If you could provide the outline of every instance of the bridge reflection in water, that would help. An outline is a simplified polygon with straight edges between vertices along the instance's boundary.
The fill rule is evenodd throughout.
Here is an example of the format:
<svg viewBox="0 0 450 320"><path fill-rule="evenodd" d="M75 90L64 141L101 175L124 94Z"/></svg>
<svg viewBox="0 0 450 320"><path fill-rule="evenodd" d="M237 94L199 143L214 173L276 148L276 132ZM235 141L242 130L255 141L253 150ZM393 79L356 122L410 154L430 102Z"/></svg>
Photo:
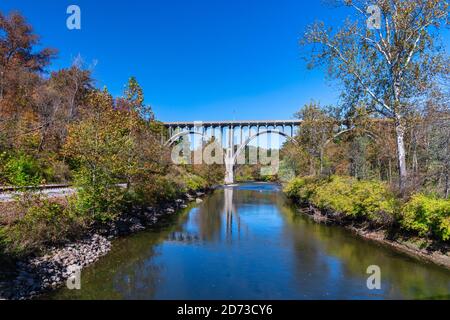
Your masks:
<svg viewBox="0 0 450 320"><path fill-rule="evenodd" d="M230 241L232 240L233 233L233 229L237 229L238 240L240 238L241 230L241 220L238 214L238 210L236 208L234 204L233 197L234 188L230 186L225 186L223 189L223 208L221 212L224 215L226 223L225 226L225 231L226 239ZM184 231L177 230L172 232L168 235L167 240L173 242L196 242L202 240L208 240L208 237L201 237L198 233L184 230ZM206 210L201 206L204 204L200 204L199 211ZM234 226L235 222L238 225Z"/></svg>
<svg viewBox="0 0 450 320"><path fill-rule="evenodd" d="M238 235L240 238L241 228L241 220L234 204L233 197L233 193L234 187L224 187L224 207L223 211L226 217L226 236L228 240L232 240L233 230L233 217L237 222L237 229Z"/></svg>

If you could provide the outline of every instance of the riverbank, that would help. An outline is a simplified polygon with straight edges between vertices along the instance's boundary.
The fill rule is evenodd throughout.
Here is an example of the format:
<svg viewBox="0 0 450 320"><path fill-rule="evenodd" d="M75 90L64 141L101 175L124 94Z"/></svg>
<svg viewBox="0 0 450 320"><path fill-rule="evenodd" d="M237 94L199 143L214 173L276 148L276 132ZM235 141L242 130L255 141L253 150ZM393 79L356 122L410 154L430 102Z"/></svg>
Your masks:
<svg viewBox="0 0 450 320"><path fill-rule="evenodd" d="M332 176L328 177L299 177L292 180L284 187L284 193L297 204L307 209L306 213L312 216L316 222L339 224L359 234L365 238L377 241L410 255L445 267L450 268L449 242L450 238L450 200L436 197L435 195L418 193L402 196L396 193L384 182L373 180L359 180L352 177L342 176Z"/></svg>
<svg viewBox="0 0 450 320"><path fill-rule="evenodd" d="M97 224L93 226L77 241L68 243L61 247L47 247L44 254L36 256L30 255L14 262L4 273L4 279L0 279L0 299L15 300L32 299L66 284L67 279L72 275L71 270L82 269L93 264L110 251L113 239L129 235L156 226L165 217L176 214L180 210L187 208L189 202L202 202L201 198L211 190L203 192L188 192L174 201L169 203L162 204L156 208L148 207L143 210L138 208L122 215L113 222L105 224Z"/></svg>
<svg viewBox="0 0 450 320"><path fill-rule="evenodd" d="M386 229L373 229L368 223L344 220L337 214L325 213L311 204L296 204L298 212L309 217L317 223L338 225L352 232L358 236L366 240L373 241L377 243L388 247L416 259L441 266L450 270L450 246L447 244L399 233L392 234Z"/></svg>

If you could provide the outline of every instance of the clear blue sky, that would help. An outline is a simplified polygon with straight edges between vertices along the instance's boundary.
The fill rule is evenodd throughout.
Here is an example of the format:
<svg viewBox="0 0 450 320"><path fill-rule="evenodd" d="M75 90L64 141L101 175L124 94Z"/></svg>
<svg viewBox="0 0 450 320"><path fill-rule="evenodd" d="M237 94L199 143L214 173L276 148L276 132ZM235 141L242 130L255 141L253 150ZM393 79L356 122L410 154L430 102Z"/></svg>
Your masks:
<svg viewBox="0 0 450 320"><path fill-rule="evenodd" d="M69 66L74 57L80 54L88 65L97 60L94 73L98 87L106 86L115 95L120 95L129 76L136 76L145 91L146 102L152 105L158 119L164 121L205 120L290 119L295 111L312 99L326 104L337 102L339 91L326 78L321 70L307 71L298 42L307 25L317 19L333 24L339 23L350 13L344 9L332 9L317 1L281 0L131 0L124 1L88 0L0 0L0 10L6 12L17 10L23 13L41 37L41 45L55 47L60 51L51 68L56 69ZM82 29L69 31L66 27L66 9L71 4L79 5L82 13Z"/></svg>

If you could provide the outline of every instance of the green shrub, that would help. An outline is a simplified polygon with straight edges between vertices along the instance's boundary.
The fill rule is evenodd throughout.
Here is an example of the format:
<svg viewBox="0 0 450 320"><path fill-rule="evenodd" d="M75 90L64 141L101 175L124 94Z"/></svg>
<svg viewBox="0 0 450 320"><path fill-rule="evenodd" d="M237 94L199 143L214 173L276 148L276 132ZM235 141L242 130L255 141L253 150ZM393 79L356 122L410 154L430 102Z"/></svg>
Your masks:
<svg viewBox="0 0 450 320"><path fill-rule="evenodd" d="M313 177L298 177L291 180L284 189L284 191L287 195L287 196L300 202L308 202L311 198L314 193L316 187L318 186L319 180Z"/></svg>
<svg viewBox="0 0 450 320"><path fill-rule="evenodd" d="M398 205L395 197L386 184L380 181L368 180L360 180L356 181L354 180L352 193L356 200L354 204L354 208L353 213L360 216L366 215L370 220L382 223L392 223L395 217L397 211Z"/></svg>
<svg viewBox="0 0 450 320"><path fill-rule="evenodd" d="M83 227L83 220L73 214L64 206L57 203L51 202L47 199L37 199L26 211L25 215L14 224L3 228L0 237L4 240L1 240L6 251L11 254L22 254L42 249L48 245L60 244L80 234L80 231Z"/></svg>
<svg viewBox="0 0 450 320"><path fill-rule="evenodd" d="M92 220L100 222L106 222L115 220L117 216L121 213L124 204L122 200L124 199L124 192L119 187L113 186L98 186L92 187L88 186L78 189L77 197L74 205L75 210L79 215Z"/></svg>
<svg viewBox="0 0 450 320"><path fill-rule="evenodd" d="M205 178L192 173L188 173L178 167L178 172L165 175L160 175L158 174L153 176L150 181L145 180L141 181L136 181L127 195L129 198L129 202L134 203L139 203L143 205L149 205L151 206L160 204L166 202L175 200L176 198L189 191L197 191L206 189L208 187L208 183Z"/></svg>
<svg viewBox="0 0 450 320"><path fill-rule="evenodd" d="M290 198L296 199L298 196L299 189L303 187L305 183L304 178L296 177L297 178L294 178L284 187L283 192Z"/></svg>
<svg viewBox="0 0 450 320"><path fill-rule="evenodd" d="M96 170L93 177L92 172L83 168L75 176L75 186L78 188L77 195L73 204L74 211L79 215L91 220L101 222L106 222L114 220L122 211L124 208L124 204L125 190L118 186L118 181L112 178L108 173L101 170Z"/></svg>
<svg viewBox="0 0 450 320"><path fill-rule="evenodd" d="M353 216L357 215L354 207L356 203L357 199L352 193L352 182L350 178L333 177L328 181L315 188L310 200L316 206L321 209L334 211L346 215Z"/></svg>
<svg viewBox="0 0 450 320"><path fill-rule="evenodd" d="M7 161L7 153L3 151L4 152L0 152L0 185L3 185L7 183L7 179L5 169L5 165Z"/></svg>
<svg viewBox="0 0 450 320"><path fill-rule="evenodd" d="M285 189L286 194L290 197L302 202L308 202L323 210L335 212L351 218L358 218L365 217L372 221L380 223L391 223L394 217L396 206L394 195L388 189L386 185L381 182L373 181L359 181L350 177L333 176L325 179L320 179L312 177L296 178L291 181Z"/></svg>
<svg viewBox="0 0 450 320"><path fill-rule="evenodd" d="M131 195L135 202L139 203L143 205L147 205L151 206L156 205L169 201L174 200L177 196L186 191L186 188L182 180L182 176L174 176L170 174L168 175L157 175L153 176L151 182L147 181L140 181L133 186L132 195Z"/></svg>
<svg viewBox="0 0 450 320"><path fill-rule="evenodd" d="M36 185L40 183L42 179L40 167L37 161L31 157L27 155L23 154L19 154L9 158L4 166L4 174L9 183L16 186L25 186Z"/></svg>
<svg viewBox="0 0 450 320"><path fill-rule="evenodd" d="M125 198L126 190L119 185L119 180L114 177L107 171L102 168L88 168L88 166L80 168L74 175L74 185L77 189L77 194L70 200L70 208L73 214L83 218L88 222L99 222L103 223L115 220L119 214L124 211L126 204Z"/></svg>
<svg viewBox="0 0 450 320"><path fill-rule="evenodd" d="M315 190L311 200L315 205L322 209L328 209L354 218L361 217L366 217L373 221L377 221L381 218L385 218L385 214L393 217L395 213L395 200L394 196L388 189L386 185L381 182L368 180L360 181L350 177L332 176L329 181L318 186Z"/></svg>
<svg viewBox="0 0 450 320"><path fill-rule="evenodd" d="M366 219L381 225L389 225L398 220L403 229L413 231L422 236L430 236L440 240L446 241L450 240L450 200L442 199L432 196L421 194L414 195L402 208L399 204L400 200L395 197L385 184L379 181L365 180L357 180L351 177L333 176L326 179L321 179L310 177L295 178L285 187L284 191L289 197L301 202L308 202L322 210L335 212L353 219Z"/></svg>
<svg viewBox="0 0 450 320"><path fill-rule="evenodd" d="M187 174L185 178L185 180L186 188L190 191L195 191L204 189L207 187L207 183L205 179L199 176L191 174Z"/></svg>
<svg viewBox="0 0 450 320"><path fill-rule="evenodd" d="M257 180L264 182L275 182L277 181L277 177L276 175L272 175L268 174L269 175L260 175L259 179Z"/></svg>
<svg viewBox="0 0 450 320"><path fill-rule="evenodd" d="M439 199L435 197L422 194L416 194L403 207L402 214L401 225L406 229L416 232L421 236L432 236L445 241L450 240L450 200L444 199Z"/></svg>

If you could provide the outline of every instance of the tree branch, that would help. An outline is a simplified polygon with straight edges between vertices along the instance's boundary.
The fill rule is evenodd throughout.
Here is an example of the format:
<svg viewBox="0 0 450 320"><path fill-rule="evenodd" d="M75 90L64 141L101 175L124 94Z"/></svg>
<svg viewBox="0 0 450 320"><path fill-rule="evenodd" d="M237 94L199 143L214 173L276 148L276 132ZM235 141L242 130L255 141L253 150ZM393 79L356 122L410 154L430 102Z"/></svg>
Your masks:
<svg viewBox="0 0 450 320"><path fill-rule="evenodd" d="M359 74L355 71L351 71L350 67L349 72L355 76L358 81L364 89L374 100L375 101L382 106L389 112L393 115L394 115L394 113L392 109L384 102L379 99L368 87L364 82ZM350 64L346 58L343 55L338 48L329 42L327 40L325 43L326 47L327 45L330 49L334 50L341 60L348 66L350 66Z"/></svg>

